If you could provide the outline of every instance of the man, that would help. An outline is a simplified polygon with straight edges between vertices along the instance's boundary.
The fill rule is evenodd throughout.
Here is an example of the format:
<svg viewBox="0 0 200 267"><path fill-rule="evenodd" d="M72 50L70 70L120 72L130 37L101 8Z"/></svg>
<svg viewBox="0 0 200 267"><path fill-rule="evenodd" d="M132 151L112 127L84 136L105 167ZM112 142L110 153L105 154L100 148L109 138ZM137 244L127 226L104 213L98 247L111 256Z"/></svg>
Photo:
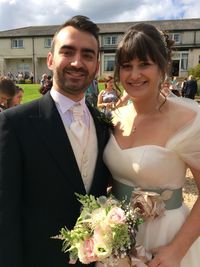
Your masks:
<svg viewBox="0 0 200 267"><path fill-rule="evenodd" d="M185 97L187 98L194 99L197 92L198 86L197 87L197 82L193 76L194 75L190 75L188 78L188 81L186 82L185 89Z"/></svg>
<svg viewBox="0 0 200 267"><path fill-rule="evenodd" d="M16 91L16 87L13 81L10 79L6 77L2 76L0 76L0 112L4 110L8 107L8 100L12 98L15 95Z"/></svg>
<svg viewBox="0 0 200 267"><path fill-rule="evenodd" d="M5 267L65 267L69 266L67 255L61 252L62 241L50 238L57 235L63 226L72 229L80 212L80 203L76 200L75 192L82 194L91 194L98 196L105 193L109 174L102 160L103 150L108 138L108 129L99 119L95 110L85 105L84 100L84 92L96 75L99 66L98 59L99 44L98 39L98 27L85 16L75 16L60 27L53 38L52 49L47 58L47 65L53 73L53 89L41 98L30 103L13 108L0 114L0 254L0 266ZM88 128L88 136L82 142L88 141L84 148L80 146L72 130L73 118L72 109L77 105L83 108L84 123ZM78 262L75 266L79 267L83 265Z"/></svg>

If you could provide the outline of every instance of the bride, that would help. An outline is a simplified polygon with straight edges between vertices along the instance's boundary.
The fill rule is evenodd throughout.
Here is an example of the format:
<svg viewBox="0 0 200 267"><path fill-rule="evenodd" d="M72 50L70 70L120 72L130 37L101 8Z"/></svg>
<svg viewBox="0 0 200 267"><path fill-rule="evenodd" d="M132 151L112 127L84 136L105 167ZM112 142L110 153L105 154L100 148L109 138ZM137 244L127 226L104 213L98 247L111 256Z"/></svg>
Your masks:
<svg viewBox="0 0 200 267"><path fill-rule="evenodd" d="M121 198L125 195L130 196L134 188L140 188L145 191L154 191L159 194L167 189L171 191L172 195L170 199L165 202L165 210L164 215L153 219L147 219L140 227L137 238L137 242L153 253L153 258L147 263L147 267L199 267L200 243L199 237L200 233L200 201L199 197L190 212L182 201L182 188L185 181L186 169L190 167L198 187L200 190L200 107L193 101L175 97L165 98L161 92L161 85L169 70L171 49L172 44L167 35L163 34L152 25L141 23L130 28L123 38L118 47L116 55L115 81L118 88L120 83L132 100L133 104L122 107L114 112L114 122L115 128L105 150L104 159L113 176L113 193L117 198ZM126 267L128 263L119 265Z"/></svg>

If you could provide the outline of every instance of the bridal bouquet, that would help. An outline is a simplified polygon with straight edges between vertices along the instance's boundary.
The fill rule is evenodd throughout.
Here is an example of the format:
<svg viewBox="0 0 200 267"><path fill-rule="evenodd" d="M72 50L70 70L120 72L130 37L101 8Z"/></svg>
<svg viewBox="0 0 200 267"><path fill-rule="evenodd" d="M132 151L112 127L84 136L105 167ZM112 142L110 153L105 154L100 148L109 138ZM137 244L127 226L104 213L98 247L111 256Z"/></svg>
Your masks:
<svg viewBox="0 0 200 267"><path fill-rule="evenodd" d="M77 260L78 260L84 264L90 264L88 263L99 261L105 264L112 265L117 264L119 260L126 257L130 259L137 257L136 242L136 235L138 228L138 226L143 220L139 217L137 208L133 209L130 205L125 204L125 201L118 201L112 197L108 197L103 196L96 198L91 195L82 195L76 194L82 205L82 209L79 217L73 229L69 230L66 228L62 228L59 236L55 237L63 240L63 252L69 252L71 264L75 264Z"/></svg>

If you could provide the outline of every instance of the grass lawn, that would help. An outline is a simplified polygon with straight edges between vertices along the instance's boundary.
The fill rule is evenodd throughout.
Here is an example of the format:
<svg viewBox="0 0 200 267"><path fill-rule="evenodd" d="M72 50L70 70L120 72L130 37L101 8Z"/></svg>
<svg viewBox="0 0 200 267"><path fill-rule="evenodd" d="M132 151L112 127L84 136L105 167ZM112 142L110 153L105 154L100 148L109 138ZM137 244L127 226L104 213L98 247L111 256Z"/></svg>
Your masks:
<svg viewBox="0 0 200 267"><path fill-rule="evenodd" d="M41 95L39 92L40 84L18 84L18 86L22 88L24 90L24 94L22 103L25 103L38 98L42 96Z"/></svg>
<svg viewBox="0 0 200 267"><path fill-rule="evenodd" d="M25 103L38 98L42 96L41 95L39 92L40 84L18 84L18 86L22 88L24 90L24 94L22 103ZM104 83L99 83L99 89L100 91L105 88L103 87L105 86Z"/></svg>

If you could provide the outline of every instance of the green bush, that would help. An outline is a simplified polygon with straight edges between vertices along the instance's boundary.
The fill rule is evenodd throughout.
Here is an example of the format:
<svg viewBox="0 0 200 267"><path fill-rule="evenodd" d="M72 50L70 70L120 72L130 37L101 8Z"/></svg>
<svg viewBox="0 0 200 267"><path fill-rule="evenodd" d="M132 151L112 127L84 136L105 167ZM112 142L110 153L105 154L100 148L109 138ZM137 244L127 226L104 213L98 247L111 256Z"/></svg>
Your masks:
<svg viewBox="0 0 200 267"><path fill-rule="evenodd" d="M196 67L189 69L189 75L193 75L198 81L200 78L200 65L199 63Z"/></svg>

